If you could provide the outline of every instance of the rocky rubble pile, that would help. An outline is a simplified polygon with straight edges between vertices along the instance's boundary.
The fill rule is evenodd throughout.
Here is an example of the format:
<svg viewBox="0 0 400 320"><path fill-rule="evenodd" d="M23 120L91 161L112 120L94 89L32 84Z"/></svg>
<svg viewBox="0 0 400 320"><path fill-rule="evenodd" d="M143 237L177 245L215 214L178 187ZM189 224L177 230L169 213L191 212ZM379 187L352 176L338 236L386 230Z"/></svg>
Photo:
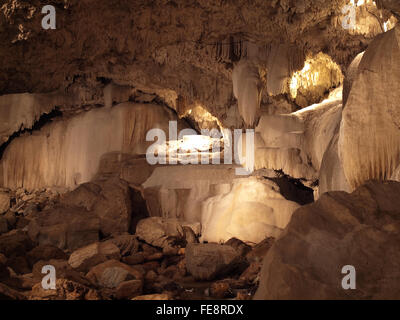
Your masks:
<svg viewBox="0 0 400 320"><path fill-rule="evenodd" d="M269 238L253 248L234 238L224 244L210 243L198 243L201 232L200 224L183 223L175 219L152 217L139 220L133 231L129 223L131 208L128 188L123 180L112 180L83 184L73 191L63 194L46 190L29 193L23 190L11 191L4 190L1 195L8 195L9 206L1 216L7 226L0 236L0 299L60 300L141 299L145 300L162 299L221 299L225 298L248 299L254 294L258 283L261 260L272 244L274 238ZM43 289L42 281L46 274L42 268L49 265L54 266L56 273L56 289ZM29 209L36 205L35 210Z"/></svg>

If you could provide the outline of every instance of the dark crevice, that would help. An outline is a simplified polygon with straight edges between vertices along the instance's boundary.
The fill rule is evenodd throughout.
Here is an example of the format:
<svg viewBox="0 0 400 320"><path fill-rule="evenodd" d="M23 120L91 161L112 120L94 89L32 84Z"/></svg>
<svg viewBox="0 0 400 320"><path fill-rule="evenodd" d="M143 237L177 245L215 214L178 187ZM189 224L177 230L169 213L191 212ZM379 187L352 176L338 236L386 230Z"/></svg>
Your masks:
<svg viewBox="0 0 400 320"><path fill-rule="evenodd" d="M32 132L40 130L42 127L49 123L54 119L62 116L63 114L59 109L59 107L55 107L50 113L44 114L40 116L39 120L37 120L31 128L20 129L20 130L15 132L9 137L7 141L0 146L0 159L2 158L5 151L8 146L14 139L19 137L24 134L28 133L32 134Z"/></svg>
<svg viewBox="0 0 400 320"><path fill-rule="evenodd" d="M288 175L284 174L282 170L277 170L277 178L271 178L265 177L265 178L274 182L279 186L280 192L284 198L288 200L293 201L301 205L308 204L314 202L314 194L313 189L306 186L302 183L300 179L293 178Z"/></svg>

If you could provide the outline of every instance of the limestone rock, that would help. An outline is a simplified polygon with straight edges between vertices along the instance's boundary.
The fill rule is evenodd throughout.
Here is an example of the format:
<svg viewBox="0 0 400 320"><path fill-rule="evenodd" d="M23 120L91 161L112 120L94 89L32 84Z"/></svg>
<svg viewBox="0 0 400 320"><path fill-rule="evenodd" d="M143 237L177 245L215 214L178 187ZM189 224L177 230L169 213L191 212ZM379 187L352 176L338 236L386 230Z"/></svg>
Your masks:
<svg viewBox="0 0 400 320"><path fill-rule="evenodd" d="M119 235L112 238L104 242L106 243L110 242L118 247L122 256L128 256L137 253L139 250L140 243L136 235L124 234L123 235Z"/></svg>
<svg viewBox="0 0 400 320"><path fill-rule="evenodd" d="M95 284L101 287L110 288L116 288L121 283L125 281L134 280L141 280L142 274L135 269L131 267L116 260L109 260L105 262L100 264L99 264L91 269L87 274L86 277Z"/></svg>
<svg viewBox="0 0 400 320"><path fill-rule="evenodd" d="M100 225L99 218L94 214L83 209L70 207L56 206L57 207L40 212L41 213L28 224L28 232L31 239L38 242L41 245L52 245L62 249L68 249L73 250L89 244L98 241L99 237Z"/></svg>
<svg viewBox="0 0 400 320"><path fill-rule="evenodd" d="M183 239L184 235L181 223L176 219L166 219L159 217L153 217L140 220L137 226L136 231L136 235L147 243L160 248L169 247L170 245L170 240L173 238L179 239Z"/></svg>
<svg viewBox="0 0 400 320"><path fill-rule="evenodd" d="M4 284L0 283L0 300L25 300L26 298L27 297L23 294L9 287Z"/></svg>
<svg viewBox="0 0 400 320"><path fill-rule="evenodd" d="M10 197L8 193L4 192L0 192L0 214L5 213L10 207Z"/></svg>
<svg viewBox="0 0 400 320"><path fill-rule="evenodd" d="M91 290L87 287L79 283L70 280L64 279L56 279L56 288L54 291L53 289L47 290L43 288L41 283L36 284L32 289L29 295L29 300L86 300L86 296Z"/></svg>
<svg viewBox="0 0 400 320"><path fill-rule="evenodd" d="M246 264L241 257L239 252L230 246L211 243L206 244L189 244L186 249L186 265L187 271L199 280L211 280L223 275L227 274L236 268L240 267L241 268Z"/></svg>
<svg viewBox="0 0 400 320"><path fill-rule="evenodd" d="M261 273L260 285L254 299L398 299L400 292L400 254L398 248L400 244L400 197L399 199L400 183L394 182L368 182L350 194L343 192L330 192L323 194L316 203L299 208L294 214L290 223L265 256ZM356 273L356 290L346 290L342 289L342 281L345 275L341 271L345 265L354 266Z"/></svg>
<svg viewBox="0 0 400 320"><path fill-rule="evenodd" d="M65 279L73 281L81 284L86 286L90 286L91 282L87 279L79 272L71 267L66 260L56 259L51 259L49 260L41 260L36 263L35 264L32 269L33 279L37 282L41 282L45 274L42 274L42 270L43 266L49 265L53 266L56 270L56 279Z"/></svg>
<svg viewBox="0 0 400 320"><path fill-rule="evenodd" d="M67 254L65 254L62 250L57 247L49 245L39 245L27 253L27 258L29 262L30 265L32 266L37 262L41 260L46 261L53 259L67 260L68 258Z"/></svg>
<svg viewBox="0 0 400 320"><path fill-rule="evenodd" d="M100 223L100 230L104 236L116 235L129 231L131 220L131 213L132 209L130 197L130 190L128 184L124 181L117 178L112 178L105 181L90 182L83 184L71 192L64 194L61 199L61 203L70 206L82 207L98 216Z"/></svg>
<svg viewBox="0 0 400 320"><path fill-rule="evenodd" d="M117 246L110 242L105 242L103 243L94 243L87 246L79 249L73 252L70 256L68 262L71 266L73 268L80 271L88 271L92 267L96 265L106 261L110 259L120 260L120 251Z"/></svg>
<svg viewBox="0 0 400 320"><path fill-rule="evenodd" d="M6 218L2 216L0 216L0 235L8 232L8 223Z"/></svg>
<svg viewBox="0 0 400 320"><path fill-rule="evenodd" d="M141 280L129 280L131 281L127 281L120 283L116 289L116 298L119 299L131 299L142 294L142 288L143 284Z"/></svg>
<svg viewBox="0 0 400 320"><path fill-rule="evenodd" d="M34 247L34 244L26 232L19 230L13 230L0 236L0 253L4 254L6 257L19 256L24 255Z"/></svg>

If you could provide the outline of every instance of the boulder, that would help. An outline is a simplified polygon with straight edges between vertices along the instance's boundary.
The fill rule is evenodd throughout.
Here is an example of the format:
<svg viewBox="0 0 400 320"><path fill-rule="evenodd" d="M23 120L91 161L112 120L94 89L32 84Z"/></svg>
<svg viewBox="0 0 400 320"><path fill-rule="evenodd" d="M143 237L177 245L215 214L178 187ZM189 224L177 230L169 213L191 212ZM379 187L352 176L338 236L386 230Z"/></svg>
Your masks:
<svg viewBox="0 0 400 320"><path fill-rule="evenodd" d="M235 249L240 255L244 256L251 251L251 247L242 241L236 238L232 238L225 242L225 245L228 245Z"/></svg>
<svg viewBox="0 0 400 320"><path fill-rule="evenodd" d="M83 208L93 213L99 217L100 221L100 230L104 236L117 235L129 231L131 222L131 213L132 209L130 195L131 197L130 188L126 182L117 178L112 178L105 181L99 181L84 183L74 190L68 193L63 195L60 202L68 206L74 206Z"/></svg>
<svg viewBox="0 0 400 320"><path fill-rule="evenodd" d="M139 221L136 228L136 235L141 239L147 243L157 247L163 248L163 249L171 246L174 240L184 240L184 232L181 223L176 219L167 219L160 217L150 217Z"/></svg>
<svg viewBox="0 0 400 320"><path fill-rule="evenodd" d="M116 288L121 283L125 281L134 280L142 280L142 274L138 271L125 264L122 263L116 260L110 260L103 263L99 264L91 269L86 276L93 283L100 287L111 288Z"/></svg>
<svg viewBox="0 0 400 320"><path fill-rule="evenodd" d="M187 271L191 274L198 280L211 280L229 273L236 269L239 269L247 267L246 263L239 252L230 246L211 243L205 244L188 244L186 251L186 265Z"/></svg>
<svg viewBox="0 0 400 320"><path fill-rule="evenodd" d="M56 270L56 278L61 280L61 278L73 281L81 284L86 286L90 286L91 282L83 276L78 271L73 269L68 263L67 261L59 259L52 259L44 261L44 260L39 261L34 265L32 270L33 278L37 281L41 281L45 275L41 273L43 266L49 265L53 266Z"/></svg>
<svg viewBox="0 0 400 320"><path fill-rule="evenodd" d="M106 241L116 245L119 249L122 257L127 256L137 253L139 249L140 245L139 241L137 238L137 236L128 234L124 234L124 235L115 236L115 237Z"/></svg>
<svg viewBox="0 0 400 320"><path fill-rule="evenodd" d="M73 250L97 241L99 240L100 223L99 219L96 215L81 208L71 207L55 206L54 208L42 211L28 224L28 233L31 239L37 242L41 245L50 245L55 246L61 249L66 249Z"/></svg>
<svg viewBox="0 0 400 320"><path fill-rule="evenodd" d="M0 300L25 300L26 298L27 297L23 294L11 288L4 284L0 283Z"/></svg>
<svg viewBox="0 0 400 320"><path fill-rule="evenodd" d="M121 300L124 299L131 299L142 294L143 281L139 280L129 280L131 281L126 281L119 284L116 290L116 298Z"/></svg>
<svg viewBox="0 0 400 320"><path fill-rule="evenodd" d="M6 212L10 207L10 197L9 193L1 191L0 192L0 214L2 214Z"/></svg>
<svg viewBox="0 0 400 320"><path fill-rule="evenodd" d="M32 266L37 262L41 260L46 261L52 259L54 259L67 260L68 258L67 254L65 253L60 249L54 246L48 245L41 245L36 247L29 252L27 254L27 258L30 265Z"/></svg>
<svg viewBox="0 0 400 320"><path fill-rule="evenodd" d="M0 216L0 234L3 234L8 232L8 223L6 218L2 216Z"/></svg>
<svg viewBox="0 0 400 320"><path fill-rule="evenodd" d="M19 230L13 230L0 236L0 253L4 254L7 257L17 256L24 255L34 247L34 244L26 232Z"/></svg>
<svg viewBox="0 0 400 320"><path fill-rule="evenodd" d="M148 295L138 296L132 299L133 300L172 300L172 298L170 294L166 293L161 293L163 294L152 294Z"/></svg>
<svg viewBox="0 0 400 320"><path fill-rule="evenodd" d="M135 265L144 263L145 259L143 253L141 252L139 252L132 255L128 256L127 256L122 259L123 262L129 265Z"/></svg>
<svg viewBox="0 0 400 320"><path fill-rule="evenodd" d="M104 262L108 260L113 259L120 260L120 251L118 247L114 244L110 242L104 242L102 243L94 243L76 250L70 255L68 262L71 266L73 268L79 271L88 271L92 267L100 263Z"/></svg>
<svg viewBox="0 0 400 320"><path fill-rule="evenodd" d="M29 300L90 300L86 298L90 294L92 295L93 290L88 287L76 282L66 279L56 279L56 290L47 290L42 287L41 283L34 285L29 295Z"/></svg>
<svg viewBox="0 0 400 320"><path fill-rule="evenodd" d="M280 238L276 240L264 258L259 287L254 299L397 299L400 295L400 233L400 182L369 182L349 194L341 191L324 193L316 203L299 208L294 214L291 221ZM349 265L355 268L355 278L356 290L344 290L341 283L349 272L342 272L343 267Z"/></svg>

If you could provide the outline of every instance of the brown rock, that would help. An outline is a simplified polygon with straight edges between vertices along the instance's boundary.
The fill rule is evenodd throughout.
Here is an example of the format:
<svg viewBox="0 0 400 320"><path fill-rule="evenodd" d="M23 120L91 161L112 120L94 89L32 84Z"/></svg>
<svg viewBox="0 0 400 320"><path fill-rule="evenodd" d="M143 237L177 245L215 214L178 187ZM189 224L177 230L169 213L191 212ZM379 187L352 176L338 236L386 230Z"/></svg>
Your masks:
<svg viewBox="0 0 400 320"><path fill-rule="evenodd" d="M261 269L262 263L260 262L252 262L248 268L241 274L239 279L247 282L248 283L254 283L258 277Z"/></svg>
<svg viewBox="0 0 400 320"><path fill-rule="evenodd" d="M350 194L343 192L330 192L323 194L316 203L299 208L294 214L290 223L282 235L269 250L263 262L259 287L255 295L255 299L397 299L400 295L400 219L400 182L368 182ZM342 289L342 281L346 274L342 274L342 268L347 265L353 266L356 271L356 290L346 290Z"/></svg>
<svg viewBox="0 0 400 320"><path fill-rule="evenodd" d="M187 226L183 226L184 237L187 243L198 243L199 241L194 232L191 228Z"/></svg>
<svg viewBox="0 0 400 320"><path fill-rule="evenodd" d="M154 281L156 280L158 276L156 272L154 270L150 270L146 273L145 278L145 280L148 281Z"/></svg>
<svg viewBox="0 0 400 320"><path fill-rule="evenodd" d="M230 246L209 243L207 244L189 244L186 248L186 265L187 271L199 280L211 280L223 275L227 274L237 268L242 268L246 263L239 253Z"/></svg>
<svg viewBox="0 0 400 320"><path fill-rule="evenodd" d="M61 203L70 206L80 207L92 212L100 218L100 227L101 231L104 236L117 235L129 231L131 220L131 207L130 190L128 185L124 180L114 178L104 181L99 181L84 183L74 190L62 196Z"/></svg>
<svg viewBox="0 0 400 320"><path fill-rule="evenodd" d="M148 295L138 296L132 299L133 300L172 300L172 296L171 295L167 293L162 293L164 294L152 294Z"/></svg>
<svg viewBox="0 0 400 320"><path fill-rule="evenodd" d="M1 191L0 192L0 214L5 213L10 207L10 197L9 193Z"/></svg>
<svg viewBox="0 0 400 320"><path fill-rule="evenodd" d="M227 297L231 295L229 282L224 281L217 281L212 284L210 288L210 295L215 298L220 299L226 298Z"/></svg>
<svg viewBox="0 0 400 320"><path fill-rule="evenodd" d="M242 241L236 238L231 238L224 244L230 246L236 250L240 253L240 255L244 256L249 252L251 251L251 247Z"/></svg>
<svg viewBox="0 0 400 320"><path fill-rule="evenodd" d="M10 230L14 229L16 227L17 219L15 213L11 211L9 211L3 216L7 221L9 231Z"/></svg>
<svg viewBox="0 0 400 320"><path fill-rule="evenodd" d="M146 261L148 261L161 260L163 257L163 253L159 252L149 255L146 255L144 256Z"/></svg>
<svg viewBox="0 0 400 320"><path fill-rule="evenodd" d="M122 282L130 280L142 280L142 274L138 271L125 264L122 263L116 260L109 260L94 267L90 270L86 276L93 283L101 287L110 288L115 288Z"/></svg>
<svg viewBox="0 0 400 320"><path fill-rule="evenodd" d="M88 271L92 267L98 264L106 261L111 259L120 260L120 251L118 247L114 244L110 242L104 242L102 243L94 243L76 250L70 256L68 262L71 266L73 268L79 271Z"/></svg>
<svg viewBox="0 0 400 320"><path fill-rule="evenodd" d="M5 255L1 253L0 254L0 264L4 264L5 265L7 261L7 259Z"/></svg>
<svg viewBox="0 0 400 320"><path fill-rule="evenodd" d="M0 235L8 232L8 223L6 218L2 216L0 216Z"/></svg>
<svg viewBox="0 0 400 320"><path fill-rule="evenodd" d="M161 248L170 247L172 242L176 239L184 239L184 233L181 225L177 219L165 219L161 217L150 217L139 221L136 228L136 235L147 243L154 246Z"/></svg>
<svg viewBox="0 0 400 320"><path fill-rule="evenodd" d="M266 255L268 251L272 246L275 240L276 239L272 237L268 237L262 241L252 248L252 249L246 256L249 261L253 261L260 262Z"/></svg>
<svg viewBox="0 0 400 320"><path fill-rule="evenodd" d="M62 249L68 249L73 250L89 244L98 241L100 227L99 220L96 215L80 208L65 207L57 206L56 207L42 212L28 224L28 232L31 239L38 242L41 245L52 245Z"/></svg>
<svg viewBox="0 0 400 320"><path fill-rule="evenodd" d="M13 230L9 232L0 236L0 253L2 253L7 257L24 255L33 248L34 244L29 237L27 233L20 230Z"/></svg>
<svg viewBox="0 0 400 320"><path fill-rule="evenodd" d="M142 294L142 290L143 284L141 280L129 280L131 281L126 281L119 284L116 290L116 298L120 300L125 299L131 299Z"/></svg>
<svg viewBox="0 0 400 320"><path fill-rule="evenodd" d="M25 300L26 298L27 297L23 294L15 290L10 288L4 284L0 283L0 300Z"/></svg>
<svg viewBox="0 0 400 320"><path fill-rule="evenodd" d="M8 259L7 263L9 267L10 267L18 274L24 274L29 273L31 272L31 268L29 266L26 256L17 256L19 257L14 256L14 257Z"/></svg>
<svg viewBox="0 0 400 320"><path fill-rule="evenodd" d="M143 264L142 265L145 270L156 270L160 267L160 263L157 261L150 261L148 262L147 262Z"/></svg>
<svg viewBox="0 0 400 320"><path fill-rule="evenodd" d="M122 257L131 255L137 253L139 250L140 245L139 241L135 235L125 234L123 235L115 236L115 237L111 239L106 241L106 242L110 242L116 245L120 250L121 255Z"/></svg>
<svg viewBox="0 0 400 320"><path fill-rule="evenodd" d="M52 290L52 289L47 290L43 288L41 282L34 285L29 296L29 300L85 300L87 295L91 289L79 283L70 280L64 279L56 279L56 289ZM92 295L94 293L89 293Z"/></svg>
<svg viewBox="0 0 400 320"><path fill-rule="evenodd" d="M37 281L41 281L44 276L42 273L42 268L46 265L53 265L56 271L56 275L57 279L61 279L61 278L69 280L80 283L86 286L90 286L91 284L89 280L84 277L77 271L72 268L65 260L52 259L47 261L40 261L36 263L33 267L32 274L33 272L33 278Z"/></svg>

